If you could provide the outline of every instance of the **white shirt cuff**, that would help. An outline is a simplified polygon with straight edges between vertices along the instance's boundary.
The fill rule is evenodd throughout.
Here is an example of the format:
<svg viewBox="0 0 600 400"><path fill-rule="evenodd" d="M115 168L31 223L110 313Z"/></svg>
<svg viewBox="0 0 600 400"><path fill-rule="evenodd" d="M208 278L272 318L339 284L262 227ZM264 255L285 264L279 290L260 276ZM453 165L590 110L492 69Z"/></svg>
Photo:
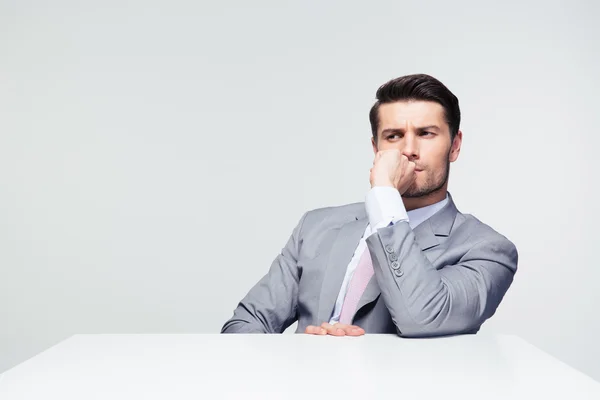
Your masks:
<svg viewBox="0 0 600 400"><path fill-rule="evenodd" d="M391 223L395 223L401 221L408 221L409 219L400 194L396 188L385 186L376 186L369 190L366 196L365 205L372 232L387 226Z"/></svg>

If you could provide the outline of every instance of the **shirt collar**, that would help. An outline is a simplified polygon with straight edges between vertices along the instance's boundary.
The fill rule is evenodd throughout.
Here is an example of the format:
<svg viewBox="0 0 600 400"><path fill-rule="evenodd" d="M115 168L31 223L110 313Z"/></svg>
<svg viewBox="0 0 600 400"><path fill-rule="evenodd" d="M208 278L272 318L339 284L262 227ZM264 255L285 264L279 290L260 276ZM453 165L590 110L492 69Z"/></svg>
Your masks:
<svg viewBox="0 0 600 400"><path fill-rule="evenodd" d="M445 199L441 201L428 206L423 207L409 211L407 213L409 220L409 224L413 230L414 229L423 222L428 219L444 207L448 202L448 195L447 193Z"/></svg>

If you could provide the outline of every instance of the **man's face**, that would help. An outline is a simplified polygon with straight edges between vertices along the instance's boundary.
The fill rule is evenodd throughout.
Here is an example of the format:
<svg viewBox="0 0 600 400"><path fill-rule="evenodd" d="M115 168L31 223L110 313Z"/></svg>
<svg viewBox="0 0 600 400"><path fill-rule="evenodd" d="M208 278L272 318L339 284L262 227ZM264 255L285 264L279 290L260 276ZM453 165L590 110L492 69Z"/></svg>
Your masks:
<svg viewBox="0 0 600 400"><path fill-rule="evenodd" d="M459 132L452 144L449 127L444 118L444 109L439 103L426 101L400 101L380 105L379 116L378 138L377 143L373 142L374 152L392 149L398 149L411 161L416 164L416 180L402 196L406 198L412 198L426 196L445 187L449 172L449 163L455 161L458 157L463 133Z"/></svg>

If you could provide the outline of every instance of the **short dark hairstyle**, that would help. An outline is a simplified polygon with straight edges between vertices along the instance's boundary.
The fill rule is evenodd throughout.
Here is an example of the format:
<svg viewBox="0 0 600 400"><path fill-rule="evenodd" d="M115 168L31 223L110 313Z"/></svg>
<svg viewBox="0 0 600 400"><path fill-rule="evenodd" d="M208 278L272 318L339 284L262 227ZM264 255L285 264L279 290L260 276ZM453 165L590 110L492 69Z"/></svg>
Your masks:
<svg viewBox="0 0 600 400"><path fill-rule="evenodd" d="M441 82L434 77L424 74L413 74L395 78L380 86L376 93L377 100L370 110L369 116L373 137L377 144L377 132L379 125L379 108L381 104L391 103L398 101L430 101L438 103L443 107L446 121L450 129L451 141L453 141L459 130L461 116L460 111L458 98Z"/></svg>

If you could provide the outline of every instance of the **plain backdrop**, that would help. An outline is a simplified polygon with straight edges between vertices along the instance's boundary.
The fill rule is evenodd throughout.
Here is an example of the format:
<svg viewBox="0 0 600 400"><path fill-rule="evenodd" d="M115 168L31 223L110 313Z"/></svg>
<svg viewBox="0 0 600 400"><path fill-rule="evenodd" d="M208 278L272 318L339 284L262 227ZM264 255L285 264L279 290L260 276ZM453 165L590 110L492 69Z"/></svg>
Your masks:
<svg viewBox="0 0 600 400"><path fill-rule="evenodd" d="M474 215L515 242L520 252L519 272L497 314L483 326L481 333L513 333L600 381L600 290L598 184L600 57L599 4L593 1L444 2L368 1L121 1L0 1L0 373L75 333L216 333L253 284L266 272L305 210L365 200L372 157L368 113L378 87L391 78L411 73L429 73L444 82L460 99L464 140L460 158L451 168L450 190L460 211Z"/></svg>

